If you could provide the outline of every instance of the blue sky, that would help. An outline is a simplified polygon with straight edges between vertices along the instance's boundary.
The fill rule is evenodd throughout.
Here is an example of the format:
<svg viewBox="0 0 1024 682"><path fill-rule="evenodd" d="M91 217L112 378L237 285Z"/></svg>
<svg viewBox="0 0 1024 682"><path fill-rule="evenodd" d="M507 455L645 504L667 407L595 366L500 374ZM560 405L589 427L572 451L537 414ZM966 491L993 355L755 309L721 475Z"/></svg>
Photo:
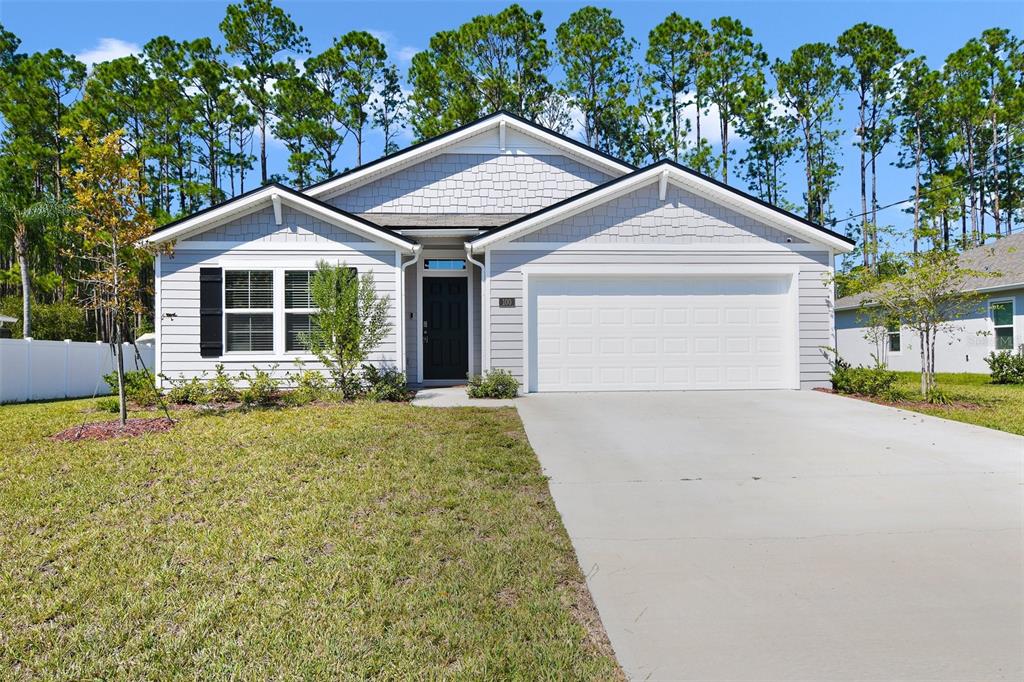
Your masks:
<svg viewBox="0 0 1024 682"><path fill-rule="evenodd" d="M902 44L927 57L932 67L939 67L946 55L986 28L999 25L1024 34L1024 2L683 2L596 2L611 9L624 23L628 32L644 46L648 31L673 10L707 23L713 16L732 15L751 28L772 59L784 56L801 43L819 41L833 42L844 29L863 20L893 28ZM33 51L58 47L88 60L121 55L164 33L178 40L220 35L217 28L227 3L221 0L142 0L100 1L0 0L0 21L23 40L22 50ZM510 2L391 2L384 0L373 2L278 0L303 27L316 53L328 46L333 37L354 29L371 30L385 41L393 58L403 70L414 52L425 47L434 32L456 26L477 14L496 12ZM845 129L842 151L844 171L834 202L837 215L859 212L856 156L851 145L852 107L847 104L842 118ZM880 172L880 202L884 204L908 196L911 179L905 171L885 166ZM552 41L555 27L584 2L521 2L527 10L541 9ZM790 194L799 202L800 174L796 167L789 175ZM283 171L286 163L283 149L272 148L272 170ZM906 225L907 218L896 208L882 213L893 224ZM380 149L380 142L371 138L363 158L372 158ZM342 164L351 163L351 145L342 156Z"/></svg>

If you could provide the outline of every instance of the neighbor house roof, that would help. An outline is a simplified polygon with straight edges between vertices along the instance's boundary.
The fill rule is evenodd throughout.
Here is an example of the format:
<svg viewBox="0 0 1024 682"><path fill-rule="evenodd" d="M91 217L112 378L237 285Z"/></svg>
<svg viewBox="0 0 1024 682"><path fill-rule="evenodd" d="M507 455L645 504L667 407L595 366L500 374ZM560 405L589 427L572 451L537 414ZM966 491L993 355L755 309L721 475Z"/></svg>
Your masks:
<svg viewBox="0 0 1024 682"><path fill-rule="evenodd" d="M989 243L964 251L958 258L959 265L963 268L981 272L991 273L990 276L978 276L969 278L965 284L965 290L982 292L1024 287L1024 233L1002 237ZM870 296L866 291L838 299L835 304L835 310L857 309Z"/></svg>
<svg viewBox="0 0 1024 682"><path fill-rule="evenodd" d="M732 208L785 231L822 243L842 253L851 251L856 242L847 237L712 178L670 160L664 160L602 184L492 230L469 241L474 251L479 251L494 244L516 238L632 190L656 181L667 182L721 202Z"/></svg>

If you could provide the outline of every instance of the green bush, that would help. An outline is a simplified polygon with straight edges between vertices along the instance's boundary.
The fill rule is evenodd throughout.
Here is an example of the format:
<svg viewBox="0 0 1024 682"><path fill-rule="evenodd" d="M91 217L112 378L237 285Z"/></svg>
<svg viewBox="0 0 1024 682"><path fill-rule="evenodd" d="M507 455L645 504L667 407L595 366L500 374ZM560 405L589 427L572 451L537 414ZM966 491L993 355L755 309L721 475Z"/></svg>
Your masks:
<svg viewBox="0 0 1024 682"><path fill-rule="evenodd" d="M515 398L518 394L521 384L509 371L501 369L489 370L484 376L476 375L471 375L468 380L467 393L470 398Z"/></svg>
<svg viewBox="0 0 1024 682"><path fill-rule="evenodd" d="M203 376L188 379L180 378L175 380L164 375L160 377L171 386L166 395L167 399L172 403L179 404L201 405L210 401L210 394L206 383L203 379L205 372Z"/></svg>
<svg viewBox="0 0 1024 682"><path fill-rule="evenodd" d="M233 378L225 372L223 363L218 363L215 367L215 373L213 378L208 384L206 388L208 395L208 400L213 403L222 404L236 402L240 399L240 395Z"/></svg>
<svg viewBox="0 0 1024 682"><path fill-rule="evenodd" d="M936 385L927 391L926 400L929 404L936 405L948 406L953 404L953 400L948 393Z"/></svg>
<svg viewBox="0 0 1024 682"><path fill-rule="evenodd" d="M157 403L158 396L153 381L153 375L146 370L125 371L124 377L125 381L125 392L128 400L140 406L151 406ZM115 395L118 389L117 372L110 372L102 377Z"/></svg>
<svg viewBox="0 0 1024 682"><path fill-rule="evenodd" d="M274 405L279 397L279 380L273 378L270 372L254 367L252 376L242 371L240 378L247 382L247 386L241 390L240 395L242 404L249 407L257 406L262 407Z"/></svg>
<svg viewBox="0 0 1024 682"><path fill-rule="evenodd" d="M115 413L119 413L119 400L115 397L104 397L96 400L95 405L97 410L106 412Z"/></svg>
<svg viewBox="0 0 1024 682"><path fill-rule="evenodd" d="M898 374L879 362L873 367L852 366L836 353L832 363L832 373L831 380L833 389L838 393L859 395L880 398L895 402L906 398L905 393L896 387L898 380Z"/></svg>
<svg viewBox="0 0 1024 682"><path fill-rule="evenodd" d="M305 405L325 398L328 392L327 387L327 379L318 370L303 369L300 361L298 374L294 376L295 388L284 394L282 399L287 405L296 406Z"/></svg>
<svg viewBox="0 0 1024 682"><path fill-rule="evenodd" d="M1020 345L1016 352L1011 351L991 352L985 360L990 369L991 381L996 384L1024 384L1024 345Z"/></svg>
<svg viewBox="0 0 1024 682"><path fill-rule="evenodd" d="M85 309L80 305L70 302L45 303L33 301L31 311L33 338L43 340L56 340L91 341L95 339L95 333L87 325ZM20 295L4 297L0 302L0 313L17 319L10 327L13 339L23 337L22 314L22 299Z"/></svg>
<svg viewBox="0 0 1024 682"><path fill-rule="evenodd" d="M362 374L366 387L366 397L375 401L398 402L406 401L409 397L406 375L392 367L379 368L368 364L362 367Z"/></svg>

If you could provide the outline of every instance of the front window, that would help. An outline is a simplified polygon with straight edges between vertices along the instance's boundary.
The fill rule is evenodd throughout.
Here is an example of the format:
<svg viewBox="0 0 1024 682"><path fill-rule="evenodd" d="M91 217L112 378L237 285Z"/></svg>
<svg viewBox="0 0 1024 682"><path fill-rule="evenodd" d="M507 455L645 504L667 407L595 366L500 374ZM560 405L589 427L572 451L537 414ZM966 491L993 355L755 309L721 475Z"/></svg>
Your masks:
<svg viewBox="0 0 1024 682"><path fill-rule="evenodd" d="M315 311L312 300L310 284L316 271L285 271L285 351L292 352L309 350L309 335L312 330L312 315Z"/></svg>
<svg viewBox="0 0 1024 682"><path fill-rule="evenodd" d="M996 350L1014 350L1014 309L1012 301L1001 301L990 303L990 314L994 330Z"/></svg>
<svg viewBox="0 0 1024 682"><path fill-rule="evenodd" d="M887 325L887 348L890 353L899 353L901 349L901 334L900 325L897 323L891 323Z"/></svg>
<svg viewBox="0 0 1024 682"><path fill-rule="evenodd" d="M225 315L226 348L227 352L273 352L273 272L269 270L230 270L225 273L225 295L224 299Z"/></svg>

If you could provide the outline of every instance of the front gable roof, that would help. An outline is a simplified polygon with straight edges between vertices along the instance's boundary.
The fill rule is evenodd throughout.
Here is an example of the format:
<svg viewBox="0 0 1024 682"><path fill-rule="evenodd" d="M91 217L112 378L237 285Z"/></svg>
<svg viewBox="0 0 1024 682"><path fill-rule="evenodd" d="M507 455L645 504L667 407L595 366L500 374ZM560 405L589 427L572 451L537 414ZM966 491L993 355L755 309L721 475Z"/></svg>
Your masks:
<svg viewBox="0 0 1024 682"><path fill-rule="evenodd" d="M779 229L823 245L840 253L847 253L854 248L855 242L842 235L723 183L671 161L665 160L615 179L492 230L469 241L474 252L480 252L491 246L514 239L654 182L670 182L682 188L721 203Z"/></svg>
<svg viewBox="0 0 1024 682"><path fill-rule="evenodd" d="M615 176L626 174L635 170L635 166L535 123L505 111L499 111L473 122L357 167L305 188L303 192L309 196L323 198L332 196L356 187L366 181L423 161L433 156L450 151L465 151L465 146L489 131L493 133L498 148L503 147L505 138L515 133L537 141L583 163Z"/></svg>
<svg viewBox="0 0 1024 682"><path fill-rule="evenodd" d="M162 226L143 240L143 244L155 245L186 238L218 226L226 222L267 207L281 202L343 228L364 236L374 241L411 253L416 242L404 236L385 229L365 218L327 204L279 183L271 183Z"/></svg>

